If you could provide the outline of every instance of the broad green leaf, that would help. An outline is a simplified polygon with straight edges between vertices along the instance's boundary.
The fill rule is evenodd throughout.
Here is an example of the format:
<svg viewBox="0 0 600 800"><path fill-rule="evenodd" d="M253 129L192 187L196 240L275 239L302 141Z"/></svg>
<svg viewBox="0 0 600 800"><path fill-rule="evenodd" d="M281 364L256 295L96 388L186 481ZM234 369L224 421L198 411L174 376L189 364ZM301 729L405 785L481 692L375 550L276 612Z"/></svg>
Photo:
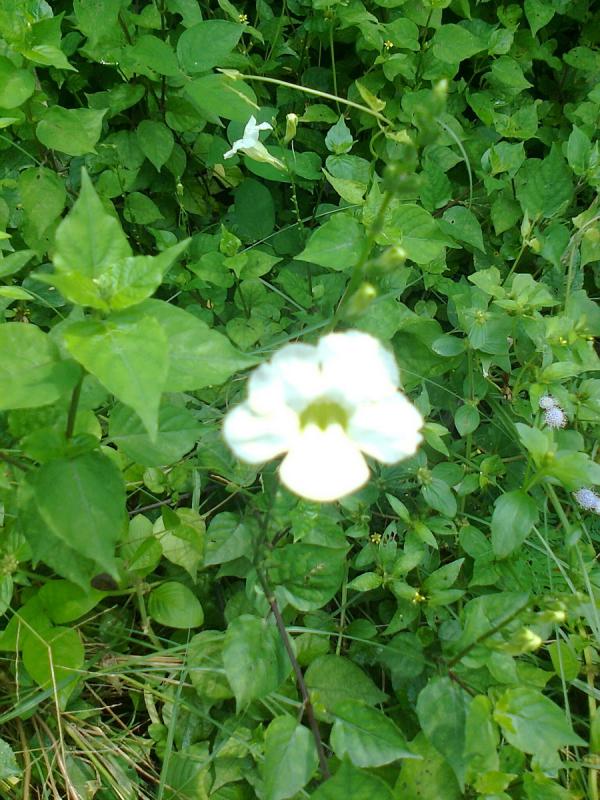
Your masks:
<svg viewBox="0 0 600 800"><path fill-rule="evenodd" d="M440 61L457 64L486 48L486 42L459 24L447 23L438 28L432 40L432 47L433 53Z"/></svg>
<svg viewBox="0 0 600 800"><path fill-rule="evenodd" d="M162 282L164 276L178 257L188 245L190 240L186 239L167 249L155 256L132 256L107 267L100 277L94 282L103 298L112 310L118 311L140 303L154 293Z"/></svg>
<svg viewBox="0 0 600 800"><path fill-rule="evenodd" d="M38 592L38 596L47 614L54 623L61 624L77 620L97 605L105 597L104 593L89 586L86 590L75 584L65 580L50 580L44 584Z"/></svg>
<svg viewBox="0 0 600 800"><path fill-rule="evenodd" d="M4 278L12 275L18 272L32 259L36 252L32 250L21 250L3 256L0 260L0 278Z"/></svg>
<svg viewBox="0 0 600 800"><path fill-rule="evenodd" d="M429 212L419 206L410 203L397 206L386 220L381 234L377 239L381 244L400 245L406 254L407 258L418 264L427 264L444 253L448 240L446 236L441 232L435 220Z"/></svg>
<svg viewBox="0 0 600 800"><path fill-rule="evenodd" d="M464 404L457 409L454 419L455 425L460 436L465 436L473 432L478 428L480 421L480 415L478 410L475 406L468 404Z"/></svg>
<svg viewBox="0 0 600 800"><path fill-rule="evenodd" d="M150 318L156 321L166 333L168 344L168 369L163 390L173 392L199 389L208 386L222 384L233 374L257 363L258 359L238 352L224 335L210 328L205 322L172 304L157 300L147 300L131 310L112 315L112 319L121 324L135 324L138 320Z"/></svg>
<svg viewBox="0 0 600 800"><path fill-rule="evenodd" d="M278 585L289 603L301 611L313 610L321 607L330 601L340 587L345 573L346 555L348 548L345 538L340 535L337 541L332 535L329 546L325 543L296 542L273 550L268 563L270 577L273 583Z"/></svg>
<svg viewBox="0 0 600 800"><path fill-rule="evenodd" d="M158 410L168 368L168 342L167 335L161 325L150 317L142 317L135 322L125 323L115 318L104 321L85 321L71 325L65 332L65 341L69 352L113 394L138 414L151 437L155 437L158 430Z"/></svg>
<svg viewBox="0 0 600 800"><path fill-rule="evenodd" d="M536 502L523 490L514 490L500 496L495 503L491 523L491 534L493 551L497 558L505 558L521 546L531 531L538 518L538 511Z"/></svg>
<svg viewBox="0 0 600 800"><path fill-rule="evenodd" d="M566 154L569 165L577 176L581 176L585 174L589 164L592 151L592 144L586 133L575 125L574 125L568 140Z"/></svg>
<svg viewBox="0 0 600 800"><path fill-rule="evenodd" d="M35 78L32 72L17 67L6 57L0 55L0 107L6 109L13 109L23 104L33 93L35 89Z"/></svg>
<svg viewBox="0 0 600 800"><path fill-rule="evenodd" d="M388 785L380 778L367 772L357 769L347 762L343 762L334 776L320 786L311 796L311 800L370 800L393 800L393 794Z"/></svg>
<svg viewBox="0 0 600 800"><path fill-rule="evenodd" d="M253 536L250 527L236 515L231 512L223 512L214 516L210 521L207 532L206 554L204 562L206 567L229 562L239 558L252 556Z"/></svg>
<svg viewBox="0 0 600 800"><path fill-rule="evenodd" d="M421 487L421 494L428 505L442 514L453 519L457 512L457 505L455 496L450 488L443 480L433 477L426 484Z"/></svg>
<svg viewBox="0 0 600 800"><path fill-rule="evenodd" d="M220 19L208 19L200 22L184 31L177 41L177 53L182 69L191 74L195 74L209 70L216 66L225 66L229 55L236 47L244 29L244 25Z"/></svg>
<svg viewBox="0 0 600 800"><path fill-rule="evenodd" d="M556 11L553 3L549 3L544 0L524 0L524 8L525 16L530 27L532 35L535 37L540 29L546 26L552 19Z"/></svg>
<svg viewBox="0 0 600 800"><path fill-rule="evenodd" d="M234 218L239 236L247 240L254 241L267 237L273 232L275 225L275 207L273 197L267 187L258 181L248 177L237 187L234 193L235 203Z"/></svg>
<svg viewBox="0 0 600 800"><path fill-rule="evenodd" d="M539 691L532 688L519 687L506 690L497 700L494 711L494 720L500 725L503 735L512 746L524 752L546 756L552 752L569 745L586 745L585 740L575 734L562 709Z"/></svg>
<svg viewBox="0 0 600 800"><path fill-rule="evenodd" d="M422 759L407 759L402 762L401 771L395 786L394 797L398 800L458 800L463 797L453 772L448 763L423 734L419 733L415 739L410 743L410 749L416 755L420 755Z"/></svg>
<svg viewBox="0 0 600 800"><path fill-rule="evenodd" d="M379 767L402 758L416 758L414 754L409 751L404 737L392 720L381 711L362 704L359 698L336 705L335 720L330 736L330 743L336 755L340 760L347 756L356 767Z"/></svg>
<svg viewBox="0 0 600 800"><path fill-rule="evenodd" d="M299 724L292 716L279 716L272 720L265 733L265 756L261 768L264 784L265 800L284 800L295 795L309 782L319 762L313 736L308 728Z"/></svg>
<svg viewBox="0 0 600 800"><path fill-rule="evenodd" d="M33 635L26 637L23 648L23 663L28 672L41 688L51 688L57 691L61 707L64 708L69 696L75 688L75 684L85 660L84 648L79 633L76 629L63 627L55 627L42 637ZM68 681L67 686L60 685Z"/></svg>
<svg viewBox="0 0 600 800"><path fill-rule="evenodd" d="M499 737L498 729L492 718L492 706L489 698L484 695L478 695L471 701L467 714L465 733L465 758L468 763L468 780L472 784L479 773L496 772L500 770L500 761L498 753Z"/></svg>
<svg viewBox="0 0 600 800"><path fill-rule="evenodd" d="M38 235L43 233L61 213L65 205L67 194L64 182L56 172L45 167L40 167L25 170L19 174L19 191L25 212Z"/></svg>
<svg viewBox="0 0 600 800"><path fill-rule="evenodd" d="M447 234L458 240L474 247L482 252L485 252L485 248L480 224L473 212L463 206L455 206L444 212L440 225L441 229Z"/></svg>
<svg viewBox="0 0 600 800"><path fill-rule="evenodd" d="M554 147L549 155L542 160L538 159L528 159L516 176L517 187L516 194L524 212L528 213L530 218L542 217L549 218L556 214L568 204L573 195L573 187L571 171L562 156L558 147Z"/></svg>
<svg viewBox="0 0 600 800"><path fill-rule="evenodd" d="M138 415L126 406L119 404L112 410L109 421L109 437L132 461L145 466L157 466L173 464L178 461L193 448L199 437L200 425L194 416L184 407L162 405L159 411L157 436L154 440L149 436Z"/></svg>
<svg viewBox="0 0 600 800"><path fill-rule="evenodd" d="M100 277L104 272L117 263L131 256L131 250L118 219L106 211L95 190L87 172L81 171L81 190L79 196L70 212L57 228L53 259L55 267L58 272L76 276L84 276L92 279Z"/></svg>
<svg viewBox="0 0 600 800"><path fill-rule="evenodd" d="M254 91L240 80L233 79L223 74L214 74L201 77L194 80L186 86L186 92L192 101L211 119L215 116L240 122L245 124L259 109Z"/></svg>
<svg viewBox="0 0 600 800"><path fill-rule="evenodd" d="M24 512L24 532L32 548L34 556L45 561L66 577L80 584L83 582L61 571L61 562L49 561L48 556L52 557L52 544L57 542L97 566L97 570L115 574L114 548L121 535L125 503L125 489L121 473L110 458L97 452L93 452L71 459L58 459L47 463L28 476L21 499L21 506Z"/></svg>
<svg viewBox="0 0 600 800"><path fill-rule="evenodd" d="M189 588L183 584L176 581L166 581L151 591L148 601L148 614L159 624L174 628L183 629L201 626L204 620L204 613L199 600Z"/></svg>
<svg viewBox="0 0 600 800"><path fill-rule="evenodd" d="M276 626L267 620L244 614L229 623L225 637L223 652L223 662L227 678L235 695L238 714L254 700L263 698L277 689L289 673L291 666Z"/></svg>
<svg viewBox="0 0 600 800"><path fill-rule="evenodd" d="M224 672L222 652L225 635L222 631L205 630L195 635L190 641L187 651L187 664L191 682L202 701L207 703L220 701L232 698L233 694Z"/></svg>
<svg viewBox="0 0 600 800"><path fill-rule="evenodd" d="M154 524L153 532L159 541L162 552L169 561L185 569L193 580L196 580L198 567L203 559L205 544L205 534L206 526L203 518L191 508L178 508L175 512L165 506L162 516Z"/></svg>
<svg viewBox="0 0 600 800"><path fill-rule="evenodd" d="M133 45L127 47L127 55L136 63L159 74L171 77L180 74L180 70L174 50L167 42L154 35L141 35L136 40Z"/></svg>
<svg viewBox="0 0 600 800"><path fill-rule="evenodd" d="M300 260L314 263L324 267L340 271L349 271L360 259L365 237L363 228L357 220L345 213L336 213L326 222L313 233L306 247L297 257Z"/></svg>
<svg viewBox="0 0 600 800"><path fill-rule="evenodd" d="M81 108L69 109L56 105L50 107L36 127L36 135L39 141L46 147L73 156L79 156L96 152L95 146L99 141L102 129L102 121L106 111Z"/></svg>
<svg viewBox="0 0 600 800"><path fill-rule="evenodd" d="M14 779L19 779L21 775L21 769L18 767L15 755L11 747L4 739L0 739L0 780L10 782Z"/></svg>
<svg viewBox="0 0 600 800"><path fill-rule="evenodd" d="M468 707L468 697L463 689L447 677L433 677L420 693L417 702L417 715L422 728L427 737L439 752L443 754L453 770L461 786L464 786L465 765L463 752L464 750L466 715Z"/></svg>
<svg viewBox="0 0 600 800"><path fill-rule="evenodd" d="M306 684L310 691L311 700L318 715L330 722L339 704L359 698L364 703L368 705L375 705L384 701L387 697L355 663L345 658L334 655L324 655L313 661L306 672L305 678Z"/></svg>
<svg viewBox="0 0 600 800"><path fill-rule="evenodd" d="M162 800L205 800L208 796L206 790L212 779L210 773L213 757L209 755L207 741L188 745L184 749L172 752L164 772L164 782L165 790L162 796ZM138 784L132 788L134 792L138 790Z"/></svg>
<svg viewBox="0 0 600 800"><path fill-rule="evenodd" d="M348 153L351 149L354 142L351 131L346 124L343 116L341 115L335 125L330 128L325 137L325 144L330 151L336 154Z"/></svg>
<svg viewBox="0 0 600 800"><path fill-rule="evenodd" d="M0 360L0 410L37 407L47 405L54 402L72 388L78 377L79 370L72 361L61 361L57 347L48 336L35 326L19 323L5 323L0 326L0 352L2 356Z"/></svg>
<svg viewBox="0 0 600 800"><path fill-rule="evenodd" d="M168 160L173 150L174 142L174 138L170 129L162 122L150 120L143 120L138 126L136 132L136 137L141 150L158 172Z"/></svg>

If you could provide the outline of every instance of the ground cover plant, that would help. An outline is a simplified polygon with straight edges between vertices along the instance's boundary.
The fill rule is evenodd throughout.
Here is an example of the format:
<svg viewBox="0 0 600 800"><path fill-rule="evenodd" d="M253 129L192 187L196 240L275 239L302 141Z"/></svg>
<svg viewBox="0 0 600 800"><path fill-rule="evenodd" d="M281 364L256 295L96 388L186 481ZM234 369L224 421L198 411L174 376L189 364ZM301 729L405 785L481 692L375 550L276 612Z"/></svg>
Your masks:
<svg viewBox="0 0 600 800"><path fill-rule="evenodd" d="M599 205L600 13L592 0L527 0L503 3L469 0L206 0L4 0L0 5L0 759L0 796L9 800L52 798L111 800L300 800L599 800L600 751L598 657L600 414ZM302 368L333 346L340 348L326 394L309 389ZM389 404L369 424L361 433L355 417L374 401ZM315 438L301 451L284 437L310 428ZM284 368L295 393L279 396Z"/></svg>

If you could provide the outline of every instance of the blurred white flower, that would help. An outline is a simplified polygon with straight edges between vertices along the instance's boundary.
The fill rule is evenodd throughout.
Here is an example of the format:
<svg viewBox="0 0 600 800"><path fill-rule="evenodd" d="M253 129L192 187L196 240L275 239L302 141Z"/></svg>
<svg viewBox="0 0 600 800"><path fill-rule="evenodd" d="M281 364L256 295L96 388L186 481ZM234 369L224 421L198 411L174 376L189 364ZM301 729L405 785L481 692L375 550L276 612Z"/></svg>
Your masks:
<svg viewBox="0 0 600 800"><path fill-rule="evenodd" d="M544 412L544 420L547 426L551 428L562 428L566 426L567 422L567 417L564 411L557 405L553 405Z"/></svg>
<svg viewBox="0 0 600 800"><path fill-rule="evenodd" d="M304 344L288 344L277 352L270 361L257 368L248 379L248 399L225 415L224 438L232 450L242 460L256 465L286 453L280 467L280 477L283 483L296 494L315 501L333 501L358 489L368 481L369 471L363 453L389 465L414 454L422 438L419 432L424 423L420 413L399 389L399 372L393 356L378 340L366 333L351 331L326 335L315 346Z"/></svg>
<svg viewBox="0 0 600 800"><path fill-rule="evenodd" d="M547 394L540 397L538 403L540 408L546 411L554 408L557 404L557 402L553 396L549 394Z"/></svg>
<svg viewBox="0 0 600 800"><path fill-rule="evenodd" d="M596 492L588 488L582 488L575 492L574 495L575 499L582 508L586 510L592 510L600 514L600 498Z"/></svg>
<svg viewBox="0 0 600 800"><path fill-rule="evenodd" d="M279 160L270 154L266 148L259 140L259 133L263 130L272 130L272 125L266 122L257 124L255 116L251 116L245 127L242 137L234 142L231 149L222 156L226 159L233 157L239 151L241 151L254 160L266 163L269 163L279 169L285 169L284 164Z"/></svg>

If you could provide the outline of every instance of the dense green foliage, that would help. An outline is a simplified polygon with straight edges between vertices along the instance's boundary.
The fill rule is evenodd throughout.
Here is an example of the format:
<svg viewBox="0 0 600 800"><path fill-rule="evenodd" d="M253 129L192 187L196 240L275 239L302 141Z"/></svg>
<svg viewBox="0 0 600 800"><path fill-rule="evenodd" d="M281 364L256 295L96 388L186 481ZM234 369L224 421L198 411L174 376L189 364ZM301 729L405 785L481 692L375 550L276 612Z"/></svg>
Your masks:
<svg viewBox="0 0 600 800"><path fill-rule="evenodd" d="M596 134L600 111L600 16L592 0L526 0L505 4L475 0L267 0L236 6L228 0L1 0L0 9L0 607L1 710L0 789L1 797L187 800L347 800L599 800L600 732L598 666L600 572L594 551L600 536L597 513L578 504L573 493L600 483L597 442L600 427L598 268L600 261L600 158ZM405 389L427 421L419 454L392 467L376 466L367 487L335 504L310 504L281 489L273 462L258 470L235 460L220 437L223 413L244 396L246 372L289 341L313 342L323 331L366 330L394 349ZM262 160L242 151L224 158L252 116L274 128L261 134ZM554 426L538 402L549 393L563 415Z"/></svg>

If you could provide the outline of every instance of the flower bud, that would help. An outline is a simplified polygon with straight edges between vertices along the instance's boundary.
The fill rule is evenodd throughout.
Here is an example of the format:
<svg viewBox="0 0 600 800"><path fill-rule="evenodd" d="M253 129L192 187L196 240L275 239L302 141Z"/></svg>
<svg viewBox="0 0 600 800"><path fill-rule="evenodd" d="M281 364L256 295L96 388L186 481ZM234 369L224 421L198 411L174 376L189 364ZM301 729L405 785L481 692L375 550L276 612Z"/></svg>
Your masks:
<svg viewBox="0 0 600 800"><path fill-rule="evenodd" d="M295 137L298 123L299 119L296 113L290 113L286 115L286 127L284 139L284 144L289 143Z"/></svg>
<svg viewBox="0 0 600 800"><path fill-rule="evenodd" d="M373 285L365 281L349 299L346 312L348 317L355 316L360 314L366 310L371 303L377 296L377 290Z"/></svg>

